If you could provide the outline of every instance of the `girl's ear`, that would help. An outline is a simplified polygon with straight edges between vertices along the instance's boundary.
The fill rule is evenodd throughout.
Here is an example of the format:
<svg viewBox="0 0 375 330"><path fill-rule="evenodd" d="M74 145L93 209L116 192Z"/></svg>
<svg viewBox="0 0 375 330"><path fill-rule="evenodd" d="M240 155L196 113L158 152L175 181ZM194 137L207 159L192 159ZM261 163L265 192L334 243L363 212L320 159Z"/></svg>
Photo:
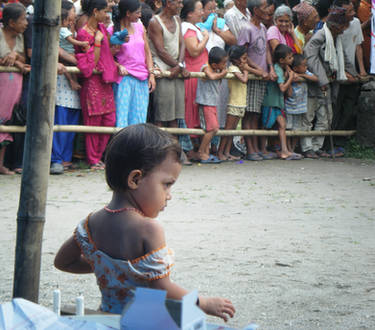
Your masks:
<svg viewBox="0 0 375 330"><path fill-rule="evenodd" d="M134 190L138 188L139 183L141 180L143 176L142 170L136 169L130 172L128 176L127 183L129 188Z"/></svg>

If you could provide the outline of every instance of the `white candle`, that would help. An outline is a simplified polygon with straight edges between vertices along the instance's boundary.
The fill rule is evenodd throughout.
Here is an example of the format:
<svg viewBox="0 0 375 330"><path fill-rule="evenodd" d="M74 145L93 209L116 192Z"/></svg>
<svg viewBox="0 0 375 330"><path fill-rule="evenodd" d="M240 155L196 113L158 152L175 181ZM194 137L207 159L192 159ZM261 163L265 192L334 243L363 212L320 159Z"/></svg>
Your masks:
<svg viewBox="0 0 375 330"><path fill-rule="evenodd" d="M76 298L76 315L83 316L84 314L84 297L81 295Z"/></svg>
<svg viewBox="0 0 375 330"><path fill-rule="evenodd" d="M57 289L53 291L53 311L58 315L60 315L61 307L61 293L59 289Z"/></svg>

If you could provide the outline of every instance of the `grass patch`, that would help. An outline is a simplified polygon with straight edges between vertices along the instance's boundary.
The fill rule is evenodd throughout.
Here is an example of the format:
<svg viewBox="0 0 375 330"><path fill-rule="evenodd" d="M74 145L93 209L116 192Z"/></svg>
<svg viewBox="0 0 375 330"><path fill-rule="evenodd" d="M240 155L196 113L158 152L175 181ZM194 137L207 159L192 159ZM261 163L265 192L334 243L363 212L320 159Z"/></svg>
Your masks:
<svg viewBox="0 0 375 330"><path fill-rule="evenodd" d="M361 146L355 138L352 138L347 144L345 148L345 156L348 157L360 159L375 159L375 148Z"/></svg>

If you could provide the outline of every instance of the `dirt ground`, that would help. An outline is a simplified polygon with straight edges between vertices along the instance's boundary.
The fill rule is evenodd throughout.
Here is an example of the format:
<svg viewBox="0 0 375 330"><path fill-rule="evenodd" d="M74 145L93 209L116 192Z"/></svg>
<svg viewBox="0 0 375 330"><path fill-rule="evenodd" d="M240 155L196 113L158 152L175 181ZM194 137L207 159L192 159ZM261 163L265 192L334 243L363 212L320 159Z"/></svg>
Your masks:
<svg viewBox="0 0 375 330"><path fill-rule="evenodd" d="M167 208L159 217L166 231L168 245L174 249L176 256L173 279L188 289L198 289L201 294L219 295L230 298L237 309L235 317L229 322L230 326L241 328L254 321L262 329L375 329L375 163L347 159L334 161L321 160L245 162L184 167L179 180L173 188L173 197ZM48 307L52 306L52 292L58 286L62 292L62 304L73 304L75 297L83 292L87 308L98 308L100 297L93 275L74 275L61 272L53 268L53 258L60 245L72 232L77 223L91 211L103 207L112 196L105 184L103 172L82 171L69 172L62 176L50 176L43 247L40 293L40 303ZM19 200L20 176L0 176L0 210L2 226L0 233L0 259L2 266L0 270L0 302L11 300L16 232L16 216ZM218 319L209 318L210 322L221 323Z"/></svg>

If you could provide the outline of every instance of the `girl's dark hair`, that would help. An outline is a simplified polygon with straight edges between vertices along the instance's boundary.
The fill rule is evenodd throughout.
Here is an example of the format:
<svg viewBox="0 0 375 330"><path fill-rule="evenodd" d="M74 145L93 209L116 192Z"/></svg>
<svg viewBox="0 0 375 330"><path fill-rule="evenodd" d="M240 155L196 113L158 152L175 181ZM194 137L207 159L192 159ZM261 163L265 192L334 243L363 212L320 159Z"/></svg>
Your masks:
<svg viewBox="0 0 375 330"><path fill-rule="evenodd" d="M107 0L83 0L82 3L82 11L89 16L91 16L93 13L94 9L100 10L104 9L108 7Z"/></svg>
<svg viewBox="0 0 375 330"><path fill-rule="evenodd" d="M305 59L305 56L302 54L294 54L293 59L292 68L295 67L299 66Z"/></svg>
<svg viewBox="0 0 375 330"><path fill-rule="evenodd" d="M229 59L233 64L233 61L238 60L239 60L241 56L247 52L247 48L244 46L243 46L234 45L230 47L228 52L229 58Z"/></svg>
<svg viewBox="0 0 375 330"><path fill-rule="evenodd" d="M114 32L120 31L121 29L121 19L123 19L126 15L128 11L132 13L136 11L140 8L141 4L140 4L139 0L120 0L119 4L118 5L118 13L113 17L114 25Z"/></svg>
<svg viewBox="0 0 375 330"><path fill-rule="evenodd" d="M210 2L214 1L216 0L200 0L202 4L203 8L204 7Z"/></svg>
<svg viewBox="0 0 375 330"><path fill-rule="evenodd" d="M141 3L141 20L145 28L147 29L150 21L153 16L154 12L153 11L149 5L145 3Z"/></svg>
<svg viewBox="0 0 375 330"><path fill-rule="evenodd" d="M168 154L172 154L175 158L177 162L182 163L182 150L178 142L173 136L151 124L139 124L129 126L118 132L112 139L107 147L105 161L106 166L105 170L107 183L113 191L125 191L128 189L127 180L130 172L136 169L141 170L143 176L145 176L164 161Z"/></svg>
<svg viewBox="0 0 375 330"><path fill-rule="evenodd" d="M22 4L18 3L12 3L6 5L3 10L2 17L2 22L4 26L8 26L9 25L9 21L11 20L15 21L19 19L26 11L25 7Z"/></svg>
<svg viewBox="0 0 375 330"><path fill-rule="evenodd" d="M196 4L199 0L184 0L183 3L183 9L182 7L180 14L180 18L185 21L189 13L194 12Z"/></svg>
<svg viewBox="0 0 375 330"><path fill-rule="evenodd" d="M61 11L61 23L65 22L63 21L66 20L68 18L70 10L64 9L66 8L62 8Z"/></svg>
<svg viewBox="0 0 375 330"><path fill-rule="evenodd" d="M211 64L217 64L221 62L227 55L226 51L223 49L219 47L212 47L209 53L208 59L208 63Z"/></svg>
<svg viewBox="0 0 375 330"><path fill-rule="evenodd" d="M65 10L70 11L73 7L74 6L73 3L67 0L62 0L61 4L61 8Z"/></svg>
<svg viewBox="0 0 375 330"><path fill-rule="evenodd" d="M278 63L280 60L281 59L285 59L288 54L292 53L292 49L288 46L283 44L279 44L275 49L274 53L273 58L274 63Z"/></svg>

